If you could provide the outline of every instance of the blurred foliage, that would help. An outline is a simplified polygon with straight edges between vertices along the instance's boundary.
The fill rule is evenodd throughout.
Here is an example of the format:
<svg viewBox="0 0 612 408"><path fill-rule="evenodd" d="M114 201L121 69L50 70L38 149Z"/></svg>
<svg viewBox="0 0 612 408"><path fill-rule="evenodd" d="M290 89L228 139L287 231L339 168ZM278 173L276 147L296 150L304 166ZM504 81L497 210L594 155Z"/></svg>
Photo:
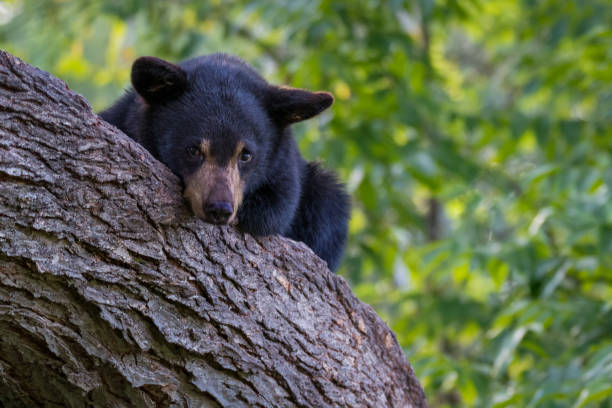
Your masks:
<svg viewBox="0 0 612 408"><path fill-rule="evenodd" d="M370 303L395 331L426 390L431 406L524 407L612 407L612 3L608 0L372 0L146 1L142 0L64 1L0 1L0 47L62 78L100 110L117 97L128 84L130 64L137 55L154 55L174 60L219 51L237 54L255 66L270 81L304 88L331 90L337 98L334 107L320 118L297 127L296 137L308 159L320 158L340 172L354 198L350 240L342 272L362 301Z"/></svg>

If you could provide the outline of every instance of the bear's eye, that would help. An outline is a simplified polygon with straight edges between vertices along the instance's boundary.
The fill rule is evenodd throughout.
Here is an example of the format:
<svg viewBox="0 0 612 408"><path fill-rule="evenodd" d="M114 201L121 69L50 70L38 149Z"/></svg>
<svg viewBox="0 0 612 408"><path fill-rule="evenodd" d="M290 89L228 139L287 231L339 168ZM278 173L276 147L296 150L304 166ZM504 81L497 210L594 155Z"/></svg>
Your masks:
<svg viewBox="0 0 612 408"><path fill-rule="evenodd" d="M240 162L244 163L249 162L252 160L252 153L246 148L241 151L239 158Z"/></svg>
<svg viewBox="0 0 612 408"><path fill-rule="evenodd" d="M201 157L202 155L202 153L200 149L195 146L190 146L186 148L188 155L195 158L197 157Z"/></svg>

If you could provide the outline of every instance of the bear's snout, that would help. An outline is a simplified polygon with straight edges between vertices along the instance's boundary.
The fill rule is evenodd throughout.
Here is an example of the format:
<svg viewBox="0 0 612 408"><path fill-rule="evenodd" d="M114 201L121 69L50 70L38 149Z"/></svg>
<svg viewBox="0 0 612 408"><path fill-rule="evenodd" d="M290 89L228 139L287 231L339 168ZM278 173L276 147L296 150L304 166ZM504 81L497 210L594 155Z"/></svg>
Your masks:
<svg viewBox="0 0 612 408"><path fill-rule="evenodd" d="M233 207L231 203L227 201L216 201L205 204L204 209L204 213L207 221L212 223L219 224L226 224L230 219L233 213Z"/></svg>
<svg viewBox="0 0 612 408"><path fill-rule="evenodd" d="M206 162L193 174L185 178L185 185L184 196L189 202L194 213L209 223L218 224L228 224L235 220L238 209L242 201L244 183L241 179L236 160L224 166L219 166L209 155Z"/></svg>

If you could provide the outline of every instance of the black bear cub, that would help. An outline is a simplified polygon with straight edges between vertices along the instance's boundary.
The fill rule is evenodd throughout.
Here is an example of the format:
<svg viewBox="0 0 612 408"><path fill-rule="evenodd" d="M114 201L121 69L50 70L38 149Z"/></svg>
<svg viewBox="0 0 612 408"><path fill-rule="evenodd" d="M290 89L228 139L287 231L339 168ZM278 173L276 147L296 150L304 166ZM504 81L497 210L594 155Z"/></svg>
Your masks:
<svg viewBox="0 0 612 408"><path fill-rule="evenodd" d="M100 115L142 145L183 180L184 194L195 214L209 222L217 224L236 224L238 228L256 236L278 234L305 243L334 270L338 267L346 240L349 214L349 198L334 175L317 164L303 159L292 136L290 125L317 115L334 103L331 94L270 85L252 68L239 58L223 54L215 54L191 59L177 65L154 57L141 57L133 63L131 75L133 88Z"/></svg>

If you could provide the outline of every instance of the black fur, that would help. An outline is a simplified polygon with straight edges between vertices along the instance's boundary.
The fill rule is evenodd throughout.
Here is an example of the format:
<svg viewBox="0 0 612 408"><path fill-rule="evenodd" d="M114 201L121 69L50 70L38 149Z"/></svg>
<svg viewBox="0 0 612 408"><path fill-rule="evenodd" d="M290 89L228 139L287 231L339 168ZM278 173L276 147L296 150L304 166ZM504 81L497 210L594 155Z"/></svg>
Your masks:
<svg viewBox="0 0 612 408"><path fill-rule="evenodd" d="M203 162L188 156L186 151L189 146L198 145L206 138L217 161L229 160L238 142L243 142L253 156L251 163L240 163L240 179L244 182L243 199L237 213L238 227L243 231L256 235L279 234L305 243L334 270L338 267L346 240L350 200L335 175L315 163L307 163L299 152L289 127L292 123L310 118L333 104L333 97L327 93L272 86L239 58L222 54L215 54L189 60L177 65L152 57L142 57L135 61L132 70L132 83L135 90L130 90L113 105L99 115L116 126L143 146L184 180L196 172Z"/></svg>

